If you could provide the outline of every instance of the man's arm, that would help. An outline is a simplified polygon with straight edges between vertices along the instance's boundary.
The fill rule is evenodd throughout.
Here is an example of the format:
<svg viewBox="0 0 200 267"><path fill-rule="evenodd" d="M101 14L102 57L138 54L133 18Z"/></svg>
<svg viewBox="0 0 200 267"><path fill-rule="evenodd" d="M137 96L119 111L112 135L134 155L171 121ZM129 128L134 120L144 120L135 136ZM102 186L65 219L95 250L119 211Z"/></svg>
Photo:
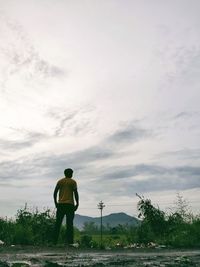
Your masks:
<svg viewBox="0 0 200 267"><path fill-rule="evenodd" d="M77 188L74 190L74 195L76 203L75 208L75 212L78 208L79 204L79 196Z"/></svg>
<svg viewBox="0 0 200 267"><path fill-rule="evenodd" d="M57 209L58 202L57 204L57 195L59 188L58 184L57 184L54 190L53 198L54 196L54 202Z"/></svg>

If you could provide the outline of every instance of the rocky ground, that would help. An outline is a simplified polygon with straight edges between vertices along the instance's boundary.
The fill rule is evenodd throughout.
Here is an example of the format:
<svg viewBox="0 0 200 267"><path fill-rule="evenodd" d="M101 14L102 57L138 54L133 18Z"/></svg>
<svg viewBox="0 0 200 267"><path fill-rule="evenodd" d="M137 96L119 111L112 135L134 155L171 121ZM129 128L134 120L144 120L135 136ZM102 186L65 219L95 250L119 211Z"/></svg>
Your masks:
<svg viewBox="0 0 200 267"><path fill-rule="evenodd" d="M164 250L160 251L154 250L132 250L126 251L122 250L106 251L102 250L96 251L91 250L89 251L77 249L55 248L46 249L38 248L26 248L4 249L0 251L0 267L27 267L31 266L36 267L56 267L61 266L84 267L89 266L94 267L113 266L118 267L122 266L133 267L154 267L158 266L163 267L188 267L193 266L200 267L200 250L184 250L180 251L176 250Z"/></svg>

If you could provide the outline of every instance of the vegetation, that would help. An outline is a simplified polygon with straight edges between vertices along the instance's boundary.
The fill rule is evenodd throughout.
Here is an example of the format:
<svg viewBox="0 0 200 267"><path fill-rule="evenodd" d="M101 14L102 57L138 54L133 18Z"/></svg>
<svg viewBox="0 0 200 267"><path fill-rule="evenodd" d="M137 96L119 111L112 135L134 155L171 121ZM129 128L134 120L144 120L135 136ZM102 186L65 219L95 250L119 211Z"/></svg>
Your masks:
<svg viewBox="0 0 200 267"><path fill-rule="evenodd" d="M103 241L104 247L123 247L132 245L137 246L147 246L150 244L164 245L169 247L184 248L200 247L200 217L191 214L188 203L178 194L175 209L169 213L164 212L152 204L150 199L139 196L138 209L141 222L138 226L120 225L113 227L108 224L103 226ZM7 245L53 245L53 236L55 221L55 214L48 209L41 212L37 209L31 210L25 204L25 207L18 210L15 219L16 220L0 218L0 239ZM93 222L86 222L82 231L75 228L75 242L79 243L81 247L91 247L96 248L100 247L100 228ZM59 243L64 245L65 231L65 226L62 226Z"/></svg>
<svg viewBox="0 0 200 267"><path fill-rule="evenodd" d="M167 246L175 247L179 248L184 247L200 247L200 216L193 216L189 210L189 206L182 196L177 195L177 200L175 210L169 214L165 213L158 208L160 207L154 207L149 199L144 199L144 197L140 197L140 201L138 203L139 217L142 218L141 225L136 229L135 234L135 242L142 242L146 244L150 242L154 242L159 244L163 244Z"/></svg>
<svg viewBox="0 0 200 267"><path fill-rule="evenodd" d="M38 209L32 210L31 212L28 208L26 204L24 208L17 211L16 220L11 220L0 218L0 239L7 244L33 245L37 245L48 244L52 242L53 231L53 227L55 222L54 216L49 209L39 213Z"/></svg>

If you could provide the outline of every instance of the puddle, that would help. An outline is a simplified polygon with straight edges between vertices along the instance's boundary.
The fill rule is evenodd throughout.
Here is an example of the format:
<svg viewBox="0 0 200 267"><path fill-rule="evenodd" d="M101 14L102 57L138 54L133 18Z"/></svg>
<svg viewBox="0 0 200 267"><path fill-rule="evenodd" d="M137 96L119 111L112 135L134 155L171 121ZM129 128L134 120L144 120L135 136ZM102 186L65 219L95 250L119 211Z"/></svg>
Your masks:
<svg viewBox="0 0 200 267"><path fill-rule="evenodd" d="M111 251L107 252L101 251L95 252L91 251L83 252L79 252L79 250L69 251L63 250L59 252L54 252L52 248L51 251L41 252L37 252L37 248L34 249L35 253L25 253L22 251L17 251L4 253L0 253L0 267L69 267L89 267L87 266L96 267L102 267L106 266L119 267L123 266L132 267L157 267L155 266L164 267L200 267L200 251L173 251L153 252L139 252L135 251L131 252L117 251Z"/></svg>

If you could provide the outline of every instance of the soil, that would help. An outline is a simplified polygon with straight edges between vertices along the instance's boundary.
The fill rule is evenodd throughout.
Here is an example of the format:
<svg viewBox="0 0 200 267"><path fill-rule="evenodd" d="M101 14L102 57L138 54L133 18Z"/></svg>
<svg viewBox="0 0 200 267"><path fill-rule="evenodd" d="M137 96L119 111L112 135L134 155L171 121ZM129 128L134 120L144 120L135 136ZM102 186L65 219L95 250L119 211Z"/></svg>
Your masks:
<svg viewBox="0 0 200 267"><path fill-rule="evenodd" d="M200 250L186 250L148 249L144 250L140 249L122 250L124 249L114 250L97 250L69 249L62 247L49 248L29 247L31 248L23 247L11 247L7 248L0 248L0 267L27 267L31 266L36 267L70 267L87 267L85 266L98 267L108 266L119 267L123 266L132 267L189 267L191 266L200 267Z"/></svg>

